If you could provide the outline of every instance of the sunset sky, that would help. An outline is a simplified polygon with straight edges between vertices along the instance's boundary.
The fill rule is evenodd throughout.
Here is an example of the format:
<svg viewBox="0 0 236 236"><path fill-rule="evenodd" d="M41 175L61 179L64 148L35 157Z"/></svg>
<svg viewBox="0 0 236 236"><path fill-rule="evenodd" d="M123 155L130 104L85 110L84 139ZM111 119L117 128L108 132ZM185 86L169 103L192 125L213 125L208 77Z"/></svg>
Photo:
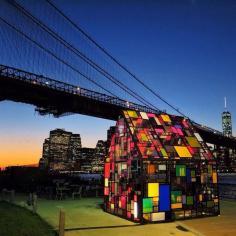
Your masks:
<svg viewBox="0 0 236 236"><path fill-rule="evenodd" d="M71 131L75 133L80 133L82 138L82 146L95 147L96 143L98 139L106 140L106 132L110 125L114 125L114 121L110 121L102 119L80 115L73 115L66 117L59 118L59 119L47 116L43 117L35 114L33 106L8 102L9 101L0 103L1 124L0 125L1 134L0 139L1 146L0 153L0 160L1 166L21 164L30 164L37 163L42 154L42 146L44 139L48 137L50 130L57 128L63 128L68 131Z"/></svg>
<svg viewBox="0 0 236 236"><path fill-rule="evenodd" d="M233 133L236 134L236 99L235 95L236 87L236 5L235 1L188 0L172 1L166 0L148 1L93 1L89 0L69 1L56 1L61 9L67 14L117 58L156 91L180 109L195 121L217 129L221 131L221 114L224 109L224 95L228 100L228 109L232 112L233 122ZM83 146L94 147L98 139L106 139L106 132L110 125L115 125L113 121L80 115L74 115L57 119L49 116L42 117L35 113L33 106L5 101L0 103L0 166L27 164L37 163L42 154L42 143L49 135L50 130L57 128L63 128L68 131L81 134ZM0 60L0 64L8 64L7 55L0 51ZM160 108L172 112L159 101L153 100L154 104ZM0 39L0 50L5 47ZM148 97L148 93L140 91ZM128 84L131 88L134 84Z"/></svg>

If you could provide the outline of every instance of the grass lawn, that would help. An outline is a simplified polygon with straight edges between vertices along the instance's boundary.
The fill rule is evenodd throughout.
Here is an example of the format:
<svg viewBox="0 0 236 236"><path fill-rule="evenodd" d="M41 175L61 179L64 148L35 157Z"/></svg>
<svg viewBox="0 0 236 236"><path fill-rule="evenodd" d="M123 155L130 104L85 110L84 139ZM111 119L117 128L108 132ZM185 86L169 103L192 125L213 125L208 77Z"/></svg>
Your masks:
<svg viewBox="0 0 236 236"><path fill-rule="evenodd" d="M0 202L0 235L3 236L56 236L55 232L51 226L43 220L37 215L24 208L4 202Z"/></svg>

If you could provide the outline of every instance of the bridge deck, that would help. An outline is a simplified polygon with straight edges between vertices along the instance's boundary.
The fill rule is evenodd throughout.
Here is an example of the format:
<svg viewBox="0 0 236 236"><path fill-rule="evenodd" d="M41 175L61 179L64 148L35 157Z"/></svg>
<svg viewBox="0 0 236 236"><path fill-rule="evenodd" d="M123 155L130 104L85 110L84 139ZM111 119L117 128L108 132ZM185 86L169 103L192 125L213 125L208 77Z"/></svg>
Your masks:
<svg viewBox="0 0 236 236"><path fill-rule="evenodd" d="M154 113L159 113L162 111L152 109L148 107L133 103L114 97L79 87L31 73L25 71L2 65L0 65L0 100L9 100L31 104L37 107L36 109L41 115L52 114L57 117L71 113L77 113L112 120L117 120L121 110L128 109ZM223 136L220 132L204 126L194 123L195 127L202 136L206 142L221 146L230 147L236 149L236 139Z"/></svg>
<svg viewBox="0 0 236 236"><path fill-rule="evenodd" d="M147 112L157 113L161 112L148 107L123 100L119 98L100 93L73 85L62 82L14 68L0 65L0 76L1 90L0 99L9 99L18 102L23 102L35 105L41 115L50 113L57 117L67 113L79 113L108 119L117 120L121 109L141 110ZM24 94L21 92L24 91Z"/></svg>

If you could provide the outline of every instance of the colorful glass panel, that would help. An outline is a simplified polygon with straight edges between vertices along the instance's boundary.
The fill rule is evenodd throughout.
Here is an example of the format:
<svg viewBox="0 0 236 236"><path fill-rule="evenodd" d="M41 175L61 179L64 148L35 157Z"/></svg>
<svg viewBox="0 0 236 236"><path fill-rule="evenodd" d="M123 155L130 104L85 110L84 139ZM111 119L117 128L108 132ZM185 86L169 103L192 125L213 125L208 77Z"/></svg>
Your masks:
<svg viewBox="0 0 236 236"><path fill-rule="evenodd" d="M165 211L163 212L167 211L170 211L170 186L165 184L161 184L159 187L159 211Z"/></svg>
<svg viewBox="0 0 236 236"><path fill-rule="evenodd" d="M188 149L186 148L188 147L180 146L174 146L174 147L176 151L180 158L181 157L192 157L192 156Z"/></svg>
<svg viewBox="0 0 236 236"><path fill-rule="evenodd" d="M193 137L186 137L187 142L188 142L191 147L201 147L200 143L198 142L197 138Z"/></svg>
<svg viewBox="0 0 236 236"><path fill-rule="evenodd" d="M162 120L165 122L171 122L171 120L169 116L167 115L161 115Z"/></svg>
<svg viewBox="0 0 236 236"><path fill-rule="evenodd" d="M186 176L186 166L184 165L176 165L176 176Z"/></svg>
<svg viewBox="0 0 236 236"><path fill-rule="evenodd" d="M153 210L153 203L151 198L144 198L143 201L143 213L151 213Z"/></svg>
<svg viewBox="0 0 236 236"><path fill-rule="evenodd" d="M193 205L193 196L187 196L186 201L187 199L186 204L189 205Z"/></svg>
<svg viewBox="0 0 236 236"><path fill-rule="evenodd" d="M205 215L215 215L219 214L219 201L217 185L217 175L216 162L211 152L200 136L189 121L183 117L173 116L165 114L156 114L134 111L124 111L124 113L117 122L115 133L112 136L108 155L105 160L104 173L104 207L105 211L115 214L136 222L145 221L149 222L187 218Z"/></svg>
<svg viewBox="0 0 236 236"><path fill-rule="evenodd" d="M148 197L158 197L159 195L159 183L148 183Z"/></svg>

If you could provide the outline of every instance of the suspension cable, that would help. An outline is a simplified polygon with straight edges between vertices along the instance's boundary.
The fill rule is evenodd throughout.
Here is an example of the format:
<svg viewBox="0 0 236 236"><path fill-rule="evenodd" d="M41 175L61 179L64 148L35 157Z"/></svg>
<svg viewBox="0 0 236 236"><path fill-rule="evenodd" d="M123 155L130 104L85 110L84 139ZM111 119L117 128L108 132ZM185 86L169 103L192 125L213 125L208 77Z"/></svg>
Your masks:
<svg viewBox="0 0 236 236"><path fill-rule="evenodd" d="M166 104L178 113L183 116L187 118L188 118L185 114L179 111L179 109L174 106L167 101L160 95L152 89L147 85L133 73L125 66L114 57L103 47L99 44L79 26L74 22L66 15L50 0L44 0L55 10L65 19L75 28L80 32L91 42L98 48L114 62L140 84L150 92L156 97Z"/></svg>
<svg viewBox="0 0 236 236"><path fill-rule="evenodd" d="M116 95L111 92L95 81L89 77L82 73L77 69L64 60L59 57L51 51L43 46L43 45L32 39L22 31L16 27L14 26L6 20L4 19L0 16L0 20L10 27L12 29L23 37L25 38L34 44L42 50L51 56L55 59L57 60L68 67L81 76L92 83L98 87L102 89L111 95L117 98L118 98Z"/></svg>
<svg viewBox="0 0 236 236"><path fill-rule="evenodd" d="M85 62L87 63L93 68L113 83L115 84L124 91L145 105L156 110L160 110L157 107L135 92L130 89L123 83L119 80L113 76L104 69L89 58L83 53L65 40L57 33L51 29L41 21L34 16L17 2L18 1L14 1L14 4L13 2L9 2L9 3L27 17L31 19L38 26L49 34L56 40L58 41L69 50L71 51L79 57Z"/></svg>

